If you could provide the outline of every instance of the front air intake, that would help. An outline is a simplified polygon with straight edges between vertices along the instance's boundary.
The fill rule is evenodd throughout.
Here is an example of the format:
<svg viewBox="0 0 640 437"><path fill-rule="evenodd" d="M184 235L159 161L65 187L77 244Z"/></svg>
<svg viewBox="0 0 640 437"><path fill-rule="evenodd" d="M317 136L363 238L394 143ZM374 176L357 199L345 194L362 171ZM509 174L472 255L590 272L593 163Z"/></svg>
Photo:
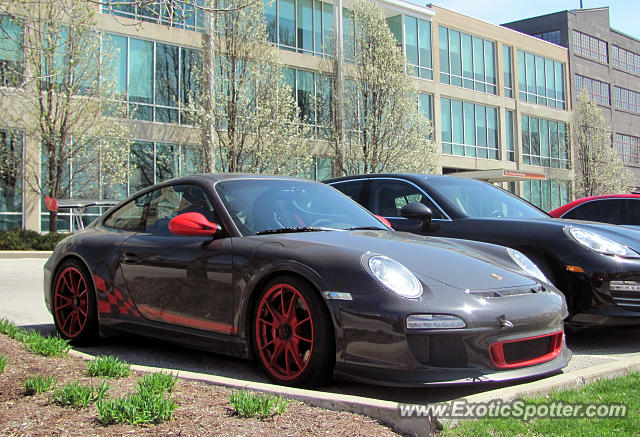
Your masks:
<svg viewBox="0 0 640 437"><path fill-rule="evenodd" d="M557 357L561 351L563 339L563 332L560 331L539 336L510 340L494 343L490 347L490 354L493 365L497 368L502 369L522 367L534 365L549 361Z"/></svg>

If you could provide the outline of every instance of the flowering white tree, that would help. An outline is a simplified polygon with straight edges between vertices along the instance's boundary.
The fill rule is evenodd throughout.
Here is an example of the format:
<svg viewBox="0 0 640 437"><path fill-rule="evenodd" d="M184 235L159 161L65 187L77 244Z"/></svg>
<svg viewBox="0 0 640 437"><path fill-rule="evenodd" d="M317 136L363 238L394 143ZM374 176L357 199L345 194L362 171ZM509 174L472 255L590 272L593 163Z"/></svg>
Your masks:
<svg viewBox="0 0 640 437"><path fill-rule="evenodd" d="M94 4L72 0L1 0L0 5L0 16L4 22L0 34L4 46L11 47L19 54L20 61L9 65L4 77L11 76L11 86L2 88L3 109L0 113L0 124L23 130L26 136L40 141L42 165L38 165L39 160L27 160L26 179L28 185L43 196L62 198L69 196L72 184L77 194L90 190L95 197L99 167L107 182L114 183L122 181L126 174L128 143L122 139L128 137L128 129L122 119L127 108L119 102L115 84L115 70L112 66L113 53L104 47L101 35L96 30L94 20L96 9ZM56 211L50 213L49 231L57 231ZM71 182L69 172L70 165L73 165L74 177Z"/></svg>
<svg viewBox="0 0 640 437"><path fill-rule="evenodd" d="M365 0L356 0L353 6L353 20L356 30L352 51L354 64L345 68L346 81L344 95L344 135L334 135L333 147L343 168L337 170L345 174L391 171L440 173L440 154L436 143L432 139L431 122L423 115L418 106L417 89L414 80L406 74L405 58L388 26L382 9L373 2Z"/></svg>
<svg viewBox="0 0 640 437"><path fill-rule="evenodd" d="M621 161L611 143L611 132L599 108L589 97L587 92L584 88L580 93L573 111L571 122L575 158L574 169L574 193L577 198L603 194L613 194L630 192L634 186L632 174Z"/></svg>

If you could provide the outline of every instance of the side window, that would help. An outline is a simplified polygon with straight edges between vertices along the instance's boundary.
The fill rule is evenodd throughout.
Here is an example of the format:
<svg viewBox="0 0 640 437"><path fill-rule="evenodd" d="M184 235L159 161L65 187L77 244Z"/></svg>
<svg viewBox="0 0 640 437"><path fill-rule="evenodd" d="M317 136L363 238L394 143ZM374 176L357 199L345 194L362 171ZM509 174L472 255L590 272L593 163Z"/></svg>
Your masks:
<svg viewBox="0 0 640 437"><path fill-rule="evenodd" d="M563 218L568 218L580 220L584 220L601 222L615 224L622 224L626 215L625 199L608 199L606 200L596 200L588 202L578 206L564 216Z"/></svg>
<svg viewBox="0 0 640 437"><path fill-rule="evenodd" d="M640 225L640 199L627 199L627 206L628 218L626 224L631 225Z"/></svg>
<svg viewBox="0 0 640 437"><path fill-rule="evenodd" d="M349 181L334 183L330 185L344 194L362 205L364 204L363 193L367 180L358 180L356 181Z"/></svg>
<svg viewBox="0 0 640 437"><path fill-rule="evenodd" d="M144 230L148 203L150 198L150 194L145 194L124 205L114 212L104 221L103 226L117 230L135 232Z"/></svg>
<svg viewBox="0 0 640 437"><path fill-rule="evenodd" d="M150 198L147 217L146 221L145 232L161 235L170 235L168 225L171 219L180 214L190 212L197 212L202 214L209 220L215 222L216 220L213 207L202 188L196 185L174 185L161 188L150 193Z"/></svg>
<svg viewBox="0 0 640 437"><path fill-rule="evenodd" d="M387 179L381 179L372 181L371 192L371 211L375 214L385 217L400 217L400 209L407 204L412 203L421 203L430 208L433 214L433 219L442 219L444 218L440 210L420 189L413 185L403 181Z"/></svg>

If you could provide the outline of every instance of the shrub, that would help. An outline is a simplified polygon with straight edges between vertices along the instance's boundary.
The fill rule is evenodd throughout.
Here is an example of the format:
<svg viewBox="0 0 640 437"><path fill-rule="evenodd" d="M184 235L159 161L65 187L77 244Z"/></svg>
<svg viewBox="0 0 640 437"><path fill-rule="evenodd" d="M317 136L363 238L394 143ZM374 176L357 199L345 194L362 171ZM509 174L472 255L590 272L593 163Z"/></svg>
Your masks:
<svg viewBox="0 0 640 437"><path fill-rule="evenodd" d="M68 233L56 233L40 234L37 232L29 230L19 229L20 230L4 231L0 231L0 250L53 250L57 243L69 235Z"/></svg>
<svg viewBox="0 0 640 437"><path fill-rule="evenodd" d="M289 401L282 398L282 396L276 397L272 395L260 394L243 390L232 392L229 397L229 401L235 413L242 417L251 417L258 416L262 418L266 418L276 414L282 414L287 406Z"/></svg>
<svg viewBox="0 0 640 437"><path fill-rule="evenodd" d="M51 396L50 401L62 406L72 406L76 408L86 407L89 403L102 400L109 388L108 384L103 381L99 387L80 385L78 381L76 382L57 388Z"/></svg>
<svg viewBox="0 0 640 437"><path fill-rule="evenodd" d="M129 376L130 372L130 364L116 357L110 356L98 356L87 364L87 372L89 376L94 376L112 378L120 378Z"/></svg>
<svg viewBox="0 0 640 437"><path fill-rule="evenodd" d="M54 384L57 379L52 376L44 377L36 376L26 378L23 382L23 386L25 395L29 396L37 394L43 393L50 390Z"/></svg>

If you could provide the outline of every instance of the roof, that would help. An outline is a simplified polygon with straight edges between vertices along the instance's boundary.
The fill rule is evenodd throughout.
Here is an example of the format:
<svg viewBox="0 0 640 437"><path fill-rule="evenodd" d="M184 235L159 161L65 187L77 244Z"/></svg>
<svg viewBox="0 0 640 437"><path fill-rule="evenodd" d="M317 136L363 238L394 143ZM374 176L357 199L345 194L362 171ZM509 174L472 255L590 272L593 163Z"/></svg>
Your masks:
<svg viewBox="0 0 640 437"><path fill-rule="evenodd" d="M636 194L609 194L607 195L602 195L586 197L577 199L558 208L550 212L549 214L555 217L560 217L572 209L579 205L590 201L603 199L626 198L632 198L636 199L640 198L640 195Z"/></svg>

